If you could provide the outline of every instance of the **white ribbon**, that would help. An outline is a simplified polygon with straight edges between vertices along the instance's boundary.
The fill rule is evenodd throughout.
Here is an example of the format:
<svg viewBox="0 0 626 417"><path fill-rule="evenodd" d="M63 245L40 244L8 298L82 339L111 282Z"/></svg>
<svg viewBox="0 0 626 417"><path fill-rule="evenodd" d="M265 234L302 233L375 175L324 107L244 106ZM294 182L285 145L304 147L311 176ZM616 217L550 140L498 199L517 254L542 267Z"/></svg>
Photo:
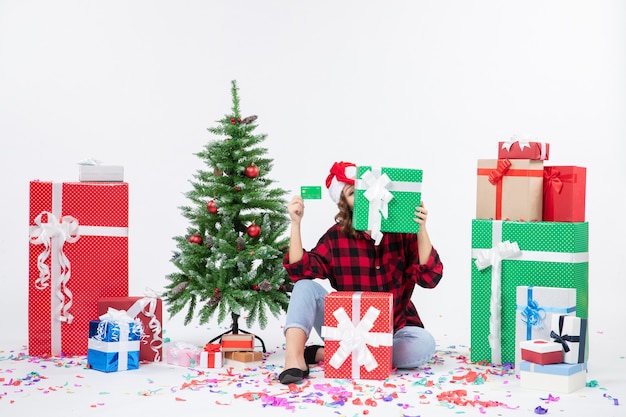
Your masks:
<svg viewBox="0 0 626 417"><path fill-rule="evenodd" d="M129 308L128 313L131 317L137 317L140 313L149 318L148 326L152 334L152 339L149 344L150 347L154 353L153 361L157 362L161 361L161 352L163 341L161 337L162 327L161 323L156 315L156 310L158 301L157 299L158 295L152 290L146 289L146 297L139 299ZM147 337L147 333L143 334ZM141 343L148 343L144 341Z"/></svg>
<svg viewBox="0 0 626 417"><path fill-rule="evenodd" d="M356 292L353 297L353 316L351 320L343 307L332 312L338 323L337 327L322 326L322 337L326 340L339 340L339 347L329 361L330 365L337 369L352 355L352 377L357 379L360 375L359 368L363 365L368 372L379 366L369 347L391 346L393 342L392 333L370 332L376 319L380 315L380 311L371 305L361 320L359 320L360 312L360 300L361 292Z"/></svg>
<svg viewBox="0 0 626 417"><path fill-rule="evenodd" d="M370 230L371 236L374 240L377 246L380 242L383 235L380 230L381 226L382 217L388 218L388 204L393 198L393 194L387 190L391 181L385 173L381 175L380 168L372 168L372 170L364 173L361 178L365 184L366 191L364 195L369 202L368 223L368 229Z"/></svg>
<svg viewBox="0 0 626 417"><path fill-rule="evenodd" d="M35 288L39 290L46 290L49 285L51 289L51 355L58 355L62 353L61 329L62 323L72 324L73 316L69 311L73 303L73 296L67 285L71 276L71 263L62 250L65 242L74 243L82 236L105 236L126 237L128 233L128 227L85 226L80 224L78 220L71 216L61 216L62 210L62 183L52 183L52 212L42 211L34 220L35 225L30 227L30 244L42 244L44 249L37 259L39 276L35 283ZM50 269L45 263L50 256ZM47 222L43 221L43 215L47 216Z"/></svg>
<svg viewBox="0 0 626 417"><path fill-rule="evenodd" d="M475 264L480 271L490 266L492 270L491 276L490 325L489 343L491 350L491 362L495 364L501 364L501 285L502 275L501 264L503 259L513 259L523 261L554 262L565 263L579 263L588 262L588 252L571 253L561 252L551 252L520 250L517 242L502 242L502 221L493 221L492 222L492 249L472 249L472 258L475 258Z"/></svg>

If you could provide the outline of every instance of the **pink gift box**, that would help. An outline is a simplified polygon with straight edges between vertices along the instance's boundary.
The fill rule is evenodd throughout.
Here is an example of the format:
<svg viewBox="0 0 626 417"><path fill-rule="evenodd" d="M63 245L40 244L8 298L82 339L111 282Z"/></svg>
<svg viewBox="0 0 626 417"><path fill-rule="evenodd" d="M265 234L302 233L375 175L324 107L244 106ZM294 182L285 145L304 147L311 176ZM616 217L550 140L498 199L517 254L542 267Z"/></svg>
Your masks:
<svg viewBox="0 0 626 417"><path fill-rule="evenodd" d="M187 367L194 367L199 366L202 349L195 345L183 342L175 342L165 347L166 355L166 360L168 364Z"/></svg>
<svg viewBox="0 0 626 417"><path fill-rule="evenodd" d="M324 377L329 378L346 378L380 380L387 378L391 374L392 363L393 321L392 294L383 292L332 292L327 295L325 299L324 325L322 329L325 355L324 362ZM359 343L350 343L349 338L353 339L355 334L360 334Z"/></svg>
<svg viewBox="0 0 626 417"><path fill-rule="evenodd" d="M563 358L562 345L558 343L539 339L523 341L520 343L521 353L521 359L527 361L538 364L543 365L561 363L563 362Z"/></svg>
<svg viewBox="0 0 626 417"><path fill-rule="evenodd" d="M103 297L128 296L128 183L58 183L39 181L30 181L29 209L30 241L29 249L28 344L29 356L87 355L88 343L89 321L98 318L97 301Z"/></svg>

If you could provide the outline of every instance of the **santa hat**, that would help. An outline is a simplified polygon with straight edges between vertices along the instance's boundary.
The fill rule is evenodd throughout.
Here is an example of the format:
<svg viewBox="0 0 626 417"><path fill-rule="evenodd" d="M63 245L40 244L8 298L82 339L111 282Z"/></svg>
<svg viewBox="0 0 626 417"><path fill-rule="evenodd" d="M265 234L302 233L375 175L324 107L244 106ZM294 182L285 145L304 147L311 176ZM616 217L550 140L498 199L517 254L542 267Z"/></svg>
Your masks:
<svg viewBox="0 0 626 417"><path fill-rule="evenodd" d="M328 188L331 199L336 203L338 203L343 189L345 185L354 185L355 183L354 177L356 176L356 165L353 163L341 161L343 162L335 162L331 168L328 176L326 180L326 187Z"/></svg>

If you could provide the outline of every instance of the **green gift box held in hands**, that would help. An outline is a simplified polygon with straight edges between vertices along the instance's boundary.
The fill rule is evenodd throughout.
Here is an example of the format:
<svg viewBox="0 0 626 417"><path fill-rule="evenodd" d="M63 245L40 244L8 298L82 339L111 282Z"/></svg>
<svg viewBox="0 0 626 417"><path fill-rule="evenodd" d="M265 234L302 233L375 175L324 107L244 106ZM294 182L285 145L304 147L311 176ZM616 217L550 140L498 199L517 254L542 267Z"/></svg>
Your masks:
<svg viewBox="0 0 626 417"><path fill-rule="evenodd" d="M417 233L419 226L414 220L415 207L420 206L421 198L422 170L413 169L363 166L358 166L356 176L353 217L354 229L359 230L370 230L372 238L378 241L377 236L382 236L381 232L400 233Z"/></svg>

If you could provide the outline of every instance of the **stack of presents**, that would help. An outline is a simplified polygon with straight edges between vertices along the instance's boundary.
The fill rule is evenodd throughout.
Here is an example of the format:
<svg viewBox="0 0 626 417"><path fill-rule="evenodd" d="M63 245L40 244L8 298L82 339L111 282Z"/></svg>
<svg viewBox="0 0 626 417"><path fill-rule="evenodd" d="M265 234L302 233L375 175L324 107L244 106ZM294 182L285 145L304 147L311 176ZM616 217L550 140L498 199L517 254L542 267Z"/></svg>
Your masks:
<svg viewBox="0 0 626 417"><path fill-rule="evenodd" d="M498 143L497 159L478 159L476 218L472 220L471 309L471 361L495 364L514 364L522 387L569 393L585 386L588 353L587 332L588 298L588 224L585 219L586 168L577 166L547 166L550 144L513 137L510 141Z"/></svg>
<svg viewBox="0 0 626 417"><path fill-rule="evenodd" d="M29 249L29 274L28 349L31 356L86 356L89 368L105 372L137 369L141 363L162 361L164 347L162 335L162 300L152 292L142 296L128 296L128 214L129 186L123 180L123 168L118 166L80 166L78 182L61 182L31 181L29 201L30 244ZM207 367L221 367L221 346L208 344L202 349ZM242 349L235 348L226 341L225 354L236 356L241 351L252 351L252 340L248 338ZM176 350L177 346L167 348L168 358L172 357L170 350ZM254 352L253 358L260 360L260 352ZM249 357L245 355L237 360L248 361Z"/></svg>

